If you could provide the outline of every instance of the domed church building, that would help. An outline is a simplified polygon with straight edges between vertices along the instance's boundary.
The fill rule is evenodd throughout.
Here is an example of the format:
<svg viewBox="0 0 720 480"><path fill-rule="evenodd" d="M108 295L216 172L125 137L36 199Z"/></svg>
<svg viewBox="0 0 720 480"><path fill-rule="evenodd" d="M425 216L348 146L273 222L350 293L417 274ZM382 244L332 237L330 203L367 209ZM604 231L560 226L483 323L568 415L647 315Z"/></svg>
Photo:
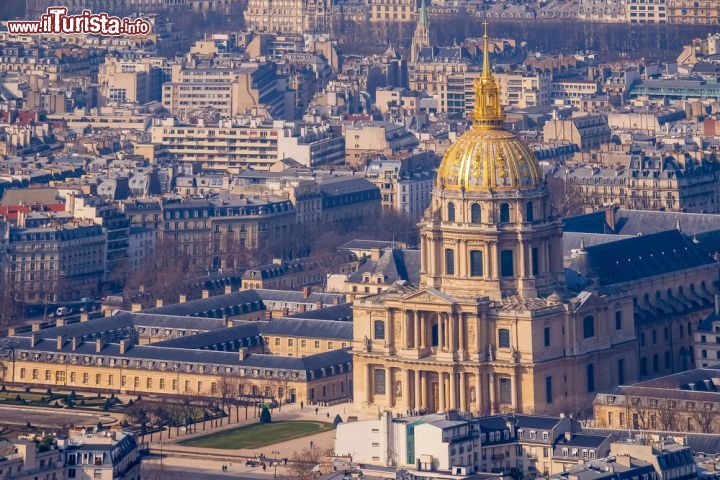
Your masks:
<svg viewBox="0 0 720 480"><path fill-rule="evenodd" d="M357 299L354 304L353 385L355 407L366 412L415 410L433 412L453 410L483 414L518 412L542 414L579 411L590 407L597 392L638 381L639 348L634 319L634 292L626 288L604 287L602 278L586 268L587 284L570 290L565 284L562 221L552 212L548 190L536 158L529 147L502 126L505 117L489 63L486 33L482 76L477 80L473 125L447 151L440 165L431 203L420 223L421 273L419 286L400 282L381 293ZM603 264L594 258L584 258L584 266Z"/></svg>

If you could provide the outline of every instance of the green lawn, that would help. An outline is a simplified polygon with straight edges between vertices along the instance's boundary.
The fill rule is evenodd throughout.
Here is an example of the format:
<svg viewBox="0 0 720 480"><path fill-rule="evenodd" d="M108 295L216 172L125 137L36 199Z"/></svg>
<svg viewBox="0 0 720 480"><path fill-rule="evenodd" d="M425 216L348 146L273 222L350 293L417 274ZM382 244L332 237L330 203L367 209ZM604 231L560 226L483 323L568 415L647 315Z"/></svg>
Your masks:
<svg viewBox="0 0 720 480"><path fill-rule="evenodd" d="M198 438L180 442L183 445L195 447L225 449L257 448L334 429L331 423L312 421L280 421L267 424L255 424L204 436Z"/></svg>

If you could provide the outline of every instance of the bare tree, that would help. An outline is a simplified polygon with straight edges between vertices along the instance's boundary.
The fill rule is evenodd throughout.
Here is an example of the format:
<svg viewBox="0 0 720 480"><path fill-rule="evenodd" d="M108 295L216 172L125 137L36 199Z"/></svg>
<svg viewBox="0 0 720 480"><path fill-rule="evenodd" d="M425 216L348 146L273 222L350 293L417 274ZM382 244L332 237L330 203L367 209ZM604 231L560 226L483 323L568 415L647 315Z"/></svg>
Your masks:
<svg viewBox="0 0 720 480"><path fill-rule="evenodd" d="M704 409L698 410L692 413L691 416L695 421L698 425L702 433L713 433L714 429L714 424L717 417L717 414L712 411L713 410Z"/></svg>
<svg viewBox="0 0 720 480"><path fill-rule="evenodd" d="M678 431L678 416L677 409L669 404L669 400L665 400L658 403L657 410L657 417L660 428L665 431Z"/></svg>
<svg viewBox="0 0 720 480"><path fill-rule="evenodd" d="M634 397L631 399L626 396L628 416L628 424L641 430L647 430L650 426L651 413L644 407L642 400L638 397ZM637 424L637 427L634 425Z"/></svg>
<svg viewBox="0 0 720 480"><path fill-rule="evenodd" d="M306 448L301 451L293 454L289 463L289 468L291 473L294 478L303 479L310 479L317 478L320 474L314 468L320 463L321 455L319 448Z"/></svg>

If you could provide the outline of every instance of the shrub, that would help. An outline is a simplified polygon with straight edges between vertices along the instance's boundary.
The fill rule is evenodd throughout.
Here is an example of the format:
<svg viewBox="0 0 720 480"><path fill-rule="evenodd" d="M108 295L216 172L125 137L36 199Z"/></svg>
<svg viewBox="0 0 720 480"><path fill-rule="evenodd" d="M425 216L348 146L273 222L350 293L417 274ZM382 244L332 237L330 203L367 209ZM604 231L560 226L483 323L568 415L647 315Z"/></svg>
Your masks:
<svg viewBox="0 0 720 480"><path fill-rule="evenodd" d="M260 416L260 420L259 418L260 423L271 423L271 414L267 406L263 406L262 409Z"/></svg>

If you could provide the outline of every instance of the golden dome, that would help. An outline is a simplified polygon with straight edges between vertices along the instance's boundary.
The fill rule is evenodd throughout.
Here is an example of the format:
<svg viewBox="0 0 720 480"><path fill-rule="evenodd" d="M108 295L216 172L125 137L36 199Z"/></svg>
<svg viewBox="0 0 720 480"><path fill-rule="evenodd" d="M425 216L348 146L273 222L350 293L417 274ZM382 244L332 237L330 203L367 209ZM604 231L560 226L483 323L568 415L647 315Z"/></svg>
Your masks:
<svg viewBox="0 0 720 480"><path fill-rule="evenodd" d="M527 146L512 133L502 128L505 116L500 103L499 89L495 82L490 69L488 50L487 27L484 36L483 74L475 83L475 93L474 124L448 150L444 156L438 171L437 182L438 186L449 189L484 190L506 190L529 189L537 187L541 181L541 170L534 155Z"/></svg>

